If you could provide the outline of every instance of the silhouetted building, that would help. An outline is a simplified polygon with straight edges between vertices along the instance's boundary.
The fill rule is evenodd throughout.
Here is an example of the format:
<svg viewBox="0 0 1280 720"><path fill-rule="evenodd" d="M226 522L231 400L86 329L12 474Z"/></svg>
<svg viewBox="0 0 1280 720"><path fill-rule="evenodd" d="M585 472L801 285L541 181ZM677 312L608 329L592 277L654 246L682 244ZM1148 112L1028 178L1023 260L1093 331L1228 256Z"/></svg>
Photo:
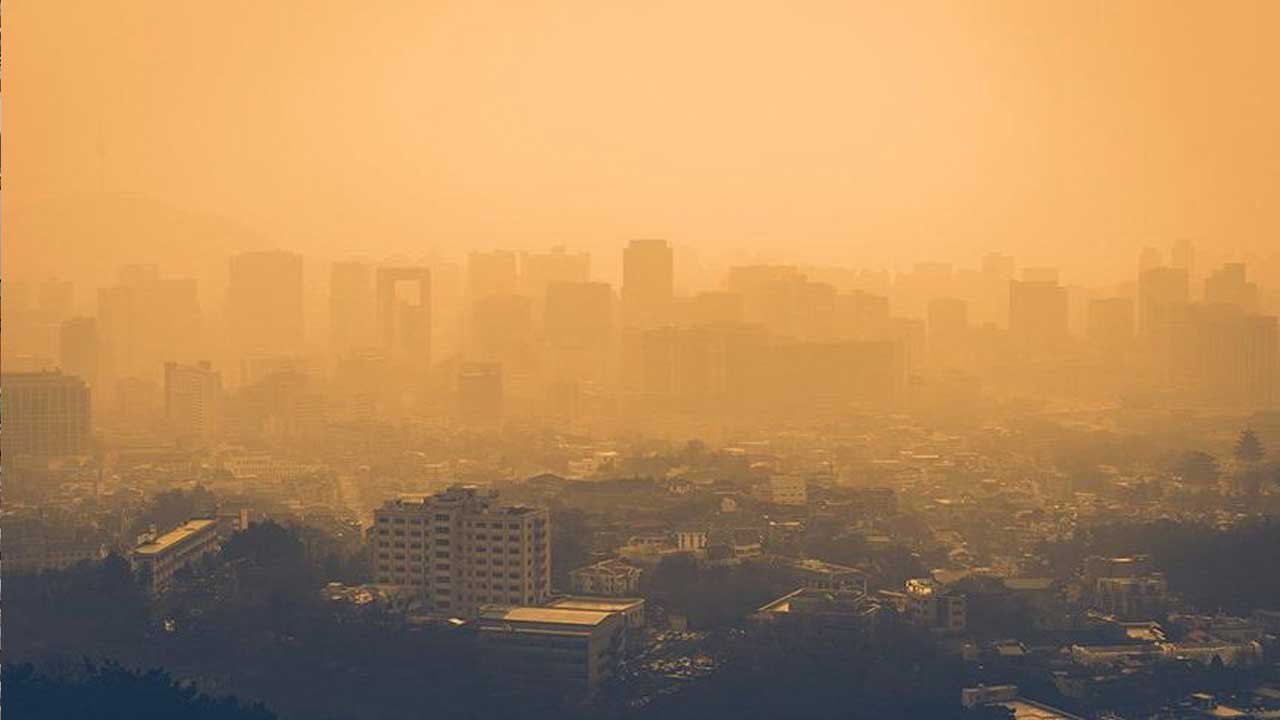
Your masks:
<svg viewBox="0 0 1280 720"><path fill-rule="evenodd" d="M1010 334L1014 344L1026 351L1040 351L1060 347L1068 337L1068 302L1066 289L1054 282L1044 281L1010 281Z"/></svg>
<svg viewBox="0 0 1280 720"><path fill-rule="evenodd" d="M522 253L521 258L521 271L520 292L540 305L545 301L548 289L551 285L559 283L584 283L590 281L590 256L587 252L568 253L563 246L556 246L546 253Z"/></svg>
<svg viewBox="0 0 1280 720"><path fill-rule="evenodd" d="M79 378L54 371L34 373L4 373L0 382L0 417L3 421L3 430L0 434L3 455L7 458L19 456L50 457L88 455L91 415L90 388Z"/></svg>
<svg viewBox="0 0 1280 720"><path fill-rule="evenodd" d="M1133 298L1124 297L1093 299L1089 305L1088 328L1088 339L1096 346L1109 352L1119 352L1132 346L1135 333L1135 315Z"/></svg>
<svg viewBox="0 0 1280 720"><path fill-rule="evenodd" d="M171 362L165 364L165 406L166 428L179 440L208 441L216 436L221 427L221 400L222 386L220 374L212 370L208 361L193 365L185 365Z"/></svg>
<svg viewBox="0 0 1280 720"><path fill-rule="evenodd" d="M645 328L663 324L669 321L674 294L674 258L672 249L667 241L659 239L631 240L623 253L623 282L621 291L624 322L629 326Z"/></svg>
<svg viewBox="0 0 1280 720"><path fill-rule="evenodd" d="M503 366L496 363L484 363L472 362L462 364L458 374L458 416L460 421L469 425L495 425L502 421L504 393L503 386Z"/></svg>
<svg viewBox="0 0 1280 720"><path fill-rule="evenodd" d="M348 261L332 263L330 278L330 351L341 354L359 348L375 347L375 295L371 265L362 262Z"/></svg>
<svg viewBox="0 0 1280 720"><path fill-rule="evenodd" d="M302 348L304 339L303 284L303 260L301 255L284 251L260 251L239 254L231 258L228 294L228 327L239 354L255 352L278 353L296 353Z"/></svg>
<svg viewBox="0 0 1280 720"><path fill-rule="evenodd" d="M1206 304L1217 304L1233 306L1244 312L1256 312L1258 305L1258 284L1246 280L1246 267L1244 263L1228 263L1209 275L1204 282L1204 300Z"/></svg>
<svg viewBox="0 0 1280 720"><path fill-rule="evenodd" d="M431 272L425 267L384 267L377 268L376 293L376 307L380 346L394 362L405 361L413 365L427 367L431 361Z"/></svg>
<svg viewBox="0 0 1280 720"><path fill-rule="evenodd" d="M65 320L61 325L59 343L59 366L65 373L83 379L89 386L96 399L100 398L99 375L100 349L97 322L93 317L78 317Z"/></svg>

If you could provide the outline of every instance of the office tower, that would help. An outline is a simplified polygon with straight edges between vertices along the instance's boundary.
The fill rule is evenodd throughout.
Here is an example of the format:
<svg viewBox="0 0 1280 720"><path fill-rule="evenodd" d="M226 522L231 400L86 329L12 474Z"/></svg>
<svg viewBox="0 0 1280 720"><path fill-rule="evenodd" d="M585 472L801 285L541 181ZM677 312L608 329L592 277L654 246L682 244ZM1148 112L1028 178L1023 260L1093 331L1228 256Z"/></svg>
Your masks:
<svg viewBox="0 0 1280 720"><path fill-rule="evenodd" d="M743 322L743 298L739 293L721 291L699 292L690 303L688 311L688 323L695 326L702 325L729 325Z"/></svg>
<svg viewBox="0 0 1280 720"><path fill-rule="evenodd" d="M656 326L669 322L674 295L674 268L673 251L667 241L659 239L638 239L630 242L623 252L623 282L621 290L624 322L627 326L643 328Z"/></svg>
<svg viewBox="0 0 1280 720"><path fill-rule="evenodd" d="M520 295L498 294L475 300L473 304L472 321L472 356L483 361L500 363L508 373L526 374L535 367L535 352L533 336L533 302L528 298Z"/></svg>
<svg viewBox="0 0 1280 720"><path fill-rule="evenodd" d="M259 251L239 254L231 258L227 321L229 332L238 353L292 354L302 350L304 339L303 286L303 261L301 255L284 251Z"/></svg>
<svg viewBox="0 0 1280 720"><path fill-rule="evenodd" d="M936 298L929 301L927 311L929 356L934 365L944 364L954 366L962 363L961 355L964 349L968 327L968 304L963 300L952 298Z"/></svg>
<svg viewBox="0 0 1280 720"><path fill-rule="evenodd" d="M550 379L558 381L583 380L602 382L609 378L614 344L614 296L612 288L607 283L590 282L586 283L556 283L548 287L544 321L544 333L548 350L547 372Z"/></svg>
<svg viewBox="0 0 1280 720"><path fill-rule="evenodd" d="M489 426L501 423L503 412L503 366L496 363L486 363L470 362L461 364L458 375L458 418L464 425L479 426Z"/></svg>
<svg viewBox="0 0 1280 720"><path fill-rule="evenodd" d="M32 373L4 373L0 381L0 414L5 425L0 437L1 452L6 459L22 456L49 457L84 455L89 453L91 406L89 388L82 379L57 371Z"/></svg>
<svg viewBox="0 0 1280 720"><path fill-rule="evenodd" d="M216 436L220 429L221 421L221 395L222 387L220 374L212 370L208 361L192 365L186 365L170 362L165 364L165 381L164 386L166 427L174 437L186 441L207 442Z"/></svg>
<svg viewBox="0 0 1280 720"><path fill-rule="evenodd" d="M954 278L953 267L950 263L940 262L920 262L914 264L910 272L901 273L896 276L893 289L892 298L898 314L913 317L923 317L927 311L927 302L929 298L950 296L954 294Z"/></svg>
<svg viewBox="0 0 1280 720"><path fill-rule="evenodd" d="M890 332L890 305L888 296L873 294L859 290L836 296L836 336L842 339L856 339L860 340L883 339Z"/></svg>
<svg viewBox="0 0 1280 720"><path fill-rule="evenodd" d="M1151 354L1161 372L1166 375L1174 362L1172 339L1176 328L1185 321L1189 297L1188 275L1185 269L1161 267L1155 267L1142 272L1139 277L1137 314L1137 332L1143 349Z"/></svg>
<svg viewBox="0 0 1280 720"><path fill-rule="evenodd" d="M519 289L516 256L512 251L496 250L491 252L472 252L468 254L467 275L467 294L472 301L496 294L516 293Z"/></svg>
<svg viewBox="0 0 1280 720"><path fill-rule="evenodd" d="M427 367L431 360L431 272L425 267L380 267L377 271L376 291L377 305L377 323L381 347L395 361L405 360Z"/></svg>
<svg viewBox="0 0 1280 720"><path fill-rule="evenodd" d="M59 365L63 372L82 379L88 384L92 392L98 393L99 359L99 343L97 321L90 317L77 317L66 320L61 324L59 342Z"/></svg>
<svg viewBox="0 0 1280 720"><path fill-rule="evenodd" d="M388 501L374 512L375 520L371 533L373 545L373 577L378 584L398 586L423 598L432 612L444 616L474 618L485 604L538 605L550 599L551 564L550 519L547 509L497 505L495 494L484 494L475 486L453 486L434 496L405 496Z"/></svg>
<svg viewBox="0 0 1280 720"><path fill-rule="evenodd" d="M1221 304L1193 305L1188 311L1189 321L1182 326L1175 342L1188 346L1175 357L1186 366L1178 368L1177 377L1186 381L1188 389L1197 400L1217 406L1228 406L1262 410L1276 407L1277 375L1280 371L1277 361L1277 319L1271 316L1249 315L1236 306Z"/></svg>
<svg viewBox="0 0 1280 720"><path fill-rule="evenodd" d="M1245 312L1253 312L1257 310L1258 302L1258 284L1246 281L1246 267L1244 263L1227 263L1207 277L1204 283L1204 301L1208 304L1224 304L1234 306Z"/></svg>
<svg viewBox="0 0 1280 720"><path fill-rule="evenodd" d="M1160 268L1165 266L1162 252L1157 248L1148 246L1143 247L1139 255L1138 266L1139 276L1149 270ZM1184 270L1187 268L1180 268Z"/></svg>
<svg viewBox="0 0 1280 720"><path fill-rule="evenodd" d="M972 310L972 319L976 325L987 323L993 323L1000 327L1008 327L1009 297L1010 280L1015 279L1016 261L1012 256L992 253L983 257L981 268L981 288L978 293L978 298Z"/></svg>
<svg viewBox="0 0 1280 720"><path fill-rule="evenodd" d="M375 297L370 264L356 261L333 262L330 277L330 351L339 354L345 354L357 348L367 348L375 346Z"/></svg>
<svg viewBox="0 0 1280 720"><path fill-rule="evenodd" d="M1173 246L1170 257L1170 265L1175 268L1186 270L1189 278L1195 277L1195 269L1194 265L1195 255L1195 251L1193 243L1189 239L1183 238L1176 241Z"/></svg>
<svg viewBox="0 0 1280 720"><path fill-rule="evenodd" d="M1059 347L1068 339L1068 306L1066 289L1054 282L1010 281L1010 335L1015 344L1027 351L1037 351Z"/></svg>
<svg viewBox="0 0 1280 720"><path fill-rule="evenodd" d="M6 295L9 299L4 309L5 336L0 348L5 366L9 368L47 369L53 366L58 355L57 346L61 323L70 316L73 307L74 287L69 281L47 279L36 285L34 303L31 287L24 283L6 282Z"/></svg>
<svg viewBox="0 0 1280 720"><path fill-rule="evenodd" d="M201 319L196 280L191 278L162 278L156 265L124 265L117 270L117 284L98 290L98 319L104 377L110 381L128 376L142 376L159 379L165 361L189 361L199 354L201 341Z"/></svg>
<svg viewBox="0 0 1280 720"><path fill-rule="evenodd" d="M1058 284L1060 281L1060 271L1058 267L1044 266L1023 268L1022 279L1024 282L1045 283Z"/></svg>
<svg viewBox="0 0 1280 720"><path fill-rule="evenodd" d="M732 266L728 272L728 290L742 297L742 317L745 322L761 324L770 332L778 336L796 338L800 333L799 322L802 288L808 280L796 267L776 265ZM834 323L835 307L834 292L830 294L832 318Z"/></svg>
<svg viewBox="0 0 1280 720"><path fill-rule="evenodd" d="M557 283L581 283L588 282L590 278L590 256L587 252L568 253L563 246L556 246L546 253L521 253L521 266L520 292L540 305L545 299L548 286Z"/></svg>
<svg viewBox="0 0 1280 720"><path fill-rule="evenodd" d="M1089 304L1087 334L1090 342L1097 348L1113 353L1122 351L1131 347L1134 339L1135 323L1134 303L1132 298L1124 297L1092 299Z"/></svg>

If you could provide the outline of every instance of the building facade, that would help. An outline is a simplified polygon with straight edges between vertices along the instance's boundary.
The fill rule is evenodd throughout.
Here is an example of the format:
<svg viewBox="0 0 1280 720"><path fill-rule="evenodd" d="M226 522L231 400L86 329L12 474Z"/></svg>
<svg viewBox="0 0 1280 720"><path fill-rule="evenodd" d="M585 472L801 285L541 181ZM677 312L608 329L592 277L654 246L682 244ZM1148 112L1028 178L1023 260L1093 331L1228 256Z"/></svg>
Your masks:
<svg viewBox="0 0 1280 720"><path fill-rule="evenodd" d="M11 458L15 456L53 457L83 455L89 452L91 407L89 386L79 378L54 371L29 373L6 373L0 381L0 413L4 426L0 439L3 454Z"/></svg>
<svg viewBox="0 0 1280 720"><path fill-rule="evenodd" d="M476 486L455 485L435 496L406 496L391 500L376 510L371 535L374 578L378 584L397 586L424 599L432 612L456 617L475 617L483 604L536 605L550 599L550 513L544 508L497 505L495 495L482 493Z"/></svg>

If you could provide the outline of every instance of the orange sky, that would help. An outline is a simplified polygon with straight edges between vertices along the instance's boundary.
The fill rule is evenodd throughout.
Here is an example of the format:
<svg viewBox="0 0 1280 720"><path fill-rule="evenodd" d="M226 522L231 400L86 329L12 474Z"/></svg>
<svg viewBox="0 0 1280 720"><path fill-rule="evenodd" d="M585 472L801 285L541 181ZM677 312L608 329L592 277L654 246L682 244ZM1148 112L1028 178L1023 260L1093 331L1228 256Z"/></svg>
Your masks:
<svg viewBox="0 0 1280 720"><path fill-rule="evenodd" d="M257 245L295 248L318 257L551 245L560 242L597 251L606 277L627 238L659 235L713 257L765 257L891 267L933 257L972 266L986 250L1011 251L1027 264L1058 262L1108 281L1129 275L1137 247L1192 235L1208 257L1275 251L1280 233L1280 2L959 2L560 0L438 2L381 0L220 0L216 2L26 0L5 7L3 130L5 275L96 272L106 265L142 259L217 264L222 252ZM154 203L198 220L156 228L142 217ZM210 247L192 254L176 249L189 237Z"/></svg>

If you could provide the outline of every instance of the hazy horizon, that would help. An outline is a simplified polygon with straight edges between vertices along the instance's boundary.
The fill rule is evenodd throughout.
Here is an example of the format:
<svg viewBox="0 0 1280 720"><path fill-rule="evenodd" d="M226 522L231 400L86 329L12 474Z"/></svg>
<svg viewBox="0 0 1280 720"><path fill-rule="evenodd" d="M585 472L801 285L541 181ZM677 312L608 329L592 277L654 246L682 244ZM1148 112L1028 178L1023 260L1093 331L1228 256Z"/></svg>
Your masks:
<svg viewBox="0 0 1280 720"><path fill-rule="evenodd" d="M916 261L939 260L970 268L991 251L1015 254L1020 265L1061 264L1066 282L1102 284L1132 280L1138 249L1192 238L1204 268L1220 260L1274 255L1280 211L1272 196L1280 181L1280 103L1269 82L1280 59L1263 34L1280 20L1276 3L910 4L891 8L870 4L611 4L386 3L375 13L356 3L88 4L69 14L63 2L10 7L5 116L5 271L33 279L58 274L89 284L106 282L118 262L147 259L215 283L233 251L274 247L300 251L310 258L460 255L471 249L541 249L558 244L593 252L593 274L616 283L622 245L633 237L663 237L719 266L763 260L906 270Z"/></svg>

